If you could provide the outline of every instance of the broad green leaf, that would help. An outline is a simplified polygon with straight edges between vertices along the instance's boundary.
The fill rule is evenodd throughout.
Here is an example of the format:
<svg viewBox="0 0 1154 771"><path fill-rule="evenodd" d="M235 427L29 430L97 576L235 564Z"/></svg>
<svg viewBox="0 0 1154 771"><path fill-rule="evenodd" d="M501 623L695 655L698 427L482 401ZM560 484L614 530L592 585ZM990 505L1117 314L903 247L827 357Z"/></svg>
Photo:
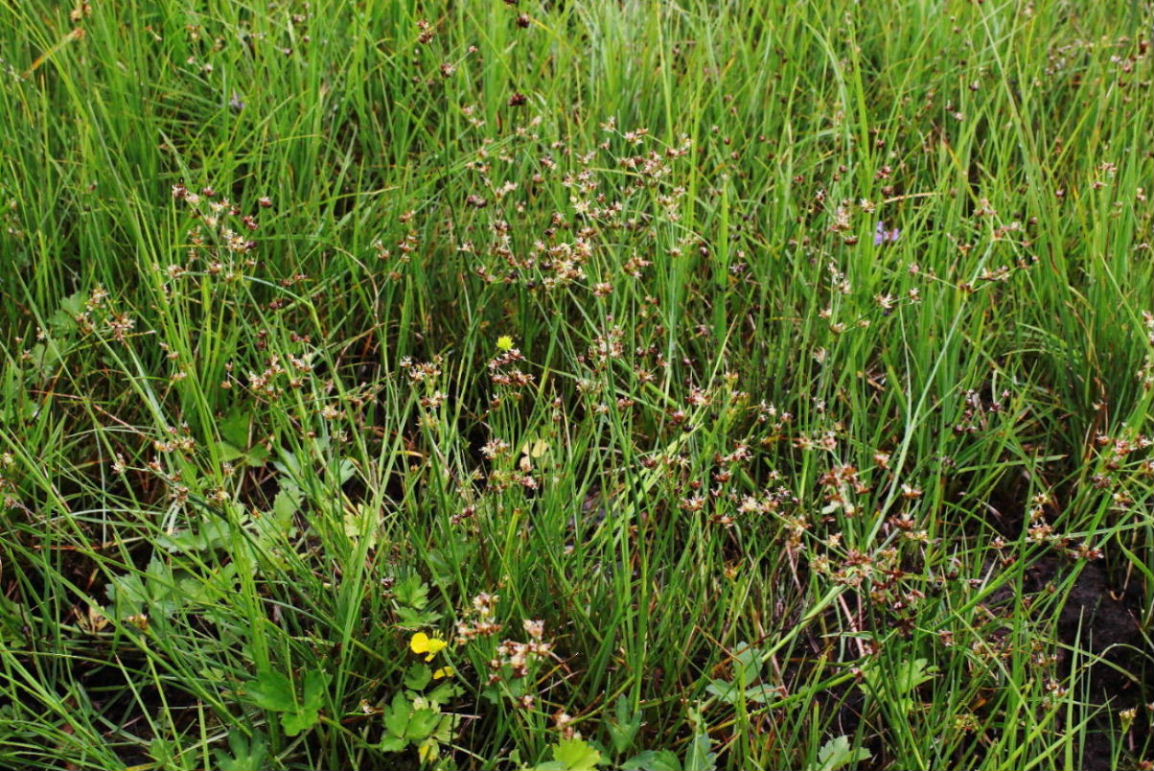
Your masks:
<svg viewBox="0 0 1154 771"><path fill-rule="evenodd" d="M435 730L431 736L442 743L448 743L452 741L453 735L453 731L459 721L459 716L451 714L442 714L441 718Z"/></svg>
<svg viewBox="0 0 1154 771"><path fill-rule="evenodd" d="M547 765L551 768L567 771L593 771L597 769L602 760L600 752L583 739L572 738L561 741L553 747L554 762Z"/></svg>

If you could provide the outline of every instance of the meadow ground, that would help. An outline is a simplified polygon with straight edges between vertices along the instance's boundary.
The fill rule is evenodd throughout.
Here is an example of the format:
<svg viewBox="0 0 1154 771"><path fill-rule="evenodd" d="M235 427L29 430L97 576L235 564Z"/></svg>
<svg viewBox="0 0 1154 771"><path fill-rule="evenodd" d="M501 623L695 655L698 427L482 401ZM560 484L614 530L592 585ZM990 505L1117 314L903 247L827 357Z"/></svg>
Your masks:
<svg viewBox="0 0 1154 771"><path fill-rule="evenodd" d="M805 769L1154 768L1154 427L1148 414L1154 394L1154 6L1147 0L550 1L282 0L0 0L0 768L21 769Z"/></svg>

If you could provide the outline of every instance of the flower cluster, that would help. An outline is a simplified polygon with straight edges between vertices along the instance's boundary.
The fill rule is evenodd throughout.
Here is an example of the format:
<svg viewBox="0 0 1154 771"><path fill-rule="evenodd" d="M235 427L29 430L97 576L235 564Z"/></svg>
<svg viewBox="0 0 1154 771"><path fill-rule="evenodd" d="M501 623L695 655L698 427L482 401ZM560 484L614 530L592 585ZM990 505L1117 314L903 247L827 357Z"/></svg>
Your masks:
<svg viewBox="0 0 1154 771"><path fill-rule="evenodd" d="M490 637L500 632L503 626L495 621L495 614L499 596L486 593L482 593L473 598L465 620L459 621L456 626L456 641L458 645L464 645L473 640L480 637Z"/></svg>

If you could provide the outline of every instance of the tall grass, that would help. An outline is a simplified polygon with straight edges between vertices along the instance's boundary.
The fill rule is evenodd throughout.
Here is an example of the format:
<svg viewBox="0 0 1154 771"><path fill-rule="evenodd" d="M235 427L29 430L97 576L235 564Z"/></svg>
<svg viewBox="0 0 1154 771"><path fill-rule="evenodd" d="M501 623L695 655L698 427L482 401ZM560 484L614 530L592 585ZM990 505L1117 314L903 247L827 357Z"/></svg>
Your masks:
<svg viewBox="0 0 1154 771"><path fill-rule="evenodd" d="M1150 2L984 2L508 2L140 0L67 4L0 0L0 588L0 765L13 768L722 768L875 769L1147 767L1151 761L1154 531L1150 412L1154 381L1154 150Z"/></svg>

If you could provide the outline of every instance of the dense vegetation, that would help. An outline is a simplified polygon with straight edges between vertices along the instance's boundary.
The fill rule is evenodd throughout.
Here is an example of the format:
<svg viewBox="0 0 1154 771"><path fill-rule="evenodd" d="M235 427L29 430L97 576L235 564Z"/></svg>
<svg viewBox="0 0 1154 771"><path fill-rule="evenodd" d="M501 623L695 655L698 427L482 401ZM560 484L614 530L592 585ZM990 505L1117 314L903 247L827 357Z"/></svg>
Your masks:
<svg viewBox="0 0 1154 771"><path fill-rule="evenodd" d="M0 767L19 769L376 769L399 768L869 769L1154 768L1154 427L1148 414L1154 393L1154 6L1145 0L811 0L619 0L280 0L0 0Z"/></svg>

